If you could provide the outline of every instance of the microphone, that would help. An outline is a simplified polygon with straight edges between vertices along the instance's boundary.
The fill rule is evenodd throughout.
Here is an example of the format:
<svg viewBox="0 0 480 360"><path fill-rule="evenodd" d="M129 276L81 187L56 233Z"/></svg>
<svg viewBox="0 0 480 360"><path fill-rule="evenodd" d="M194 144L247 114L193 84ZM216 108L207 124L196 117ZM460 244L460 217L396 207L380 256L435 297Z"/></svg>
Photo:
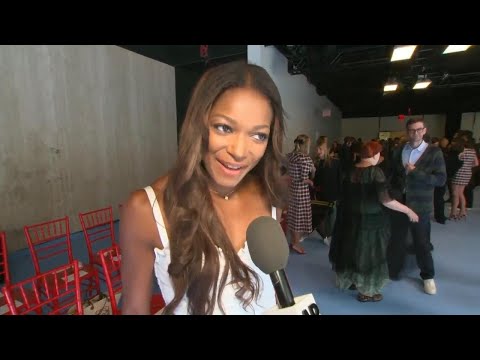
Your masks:
<svg viewBox="0 0 480 360"><path fill-rule="evenodd" d="M253 262L259 269L270 276L278 301L278 305L264 312L265 315L279 315L283 314L288 315L320 315L319 310L312 294L294 297L284 270L287 264L289 253L289 248L283 230L278 222L271 217L263 216L254 220L247 229L247 233L246 237L250 254Z"/></svg>

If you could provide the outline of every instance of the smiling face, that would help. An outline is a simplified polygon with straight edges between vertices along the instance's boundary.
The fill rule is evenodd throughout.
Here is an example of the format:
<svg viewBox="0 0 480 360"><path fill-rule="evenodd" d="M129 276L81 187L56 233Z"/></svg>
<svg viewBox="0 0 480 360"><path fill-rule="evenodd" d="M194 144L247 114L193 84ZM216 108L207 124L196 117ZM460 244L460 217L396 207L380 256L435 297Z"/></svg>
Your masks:
<svg viewBox="0 0 480 360"><path fill-rule="evenodd" d="M407 129L407 133L409 141L411 145L418 146L422 141L425 134L427 130L423 121L419 121L408 125Z"/></svg>
<svg viewBox="0 0 480 360"><path fill-rule="evenodd" d="M323 145L317 146L317 154L320 159L325 159L325 157L327 154L327 148L326 144L321 144Z"/></svg>
<svg viewBox="0 0 480 360"><path fill-rule="evenodd" d="M267 98L252 88L235 88L228 90L221 95L214 104L209 114L207 121L209 132L208 150L203 157L203 162L207 171L210 176L214 190L222 194L226 194L234 190L241 181L258 163L265 153L270 135L270 128L273 117L273 111Z"/></svg>

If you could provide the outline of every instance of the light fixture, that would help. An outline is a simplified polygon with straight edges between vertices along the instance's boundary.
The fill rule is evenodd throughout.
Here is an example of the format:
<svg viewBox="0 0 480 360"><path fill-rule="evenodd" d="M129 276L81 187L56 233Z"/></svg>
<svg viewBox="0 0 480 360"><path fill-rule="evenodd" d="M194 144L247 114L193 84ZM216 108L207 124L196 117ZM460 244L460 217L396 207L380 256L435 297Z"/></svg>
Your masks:
<svg viewBox="0 0 480 360"><path fill-rule="evenodd" d="M394 47L394 50L391 58L391 62L402 60L410 59L417 45L404 45L398 46L398 45Z"/></svg>
<svg viewBox="0 0 480 360"><path fill-rule="evenodd" d="M397 89L398 85L398 83L389 83L384 86L384 92L388 92L395 91Z"/></svg>
<svg viewBox="0 0 480 360"><path fill-rule="evenodd" d="M452 53L457 52L465 51L472 45L449 45L443 53L444 54Z"/></svg>
<svg viewBox="0 0 480 360"><path fill-rule="evenodd" d="M414 89L423 89L427 88L431 83L431 80L426 77L428 76L424 75L419 75L416 83L413 88Z"/></svg>

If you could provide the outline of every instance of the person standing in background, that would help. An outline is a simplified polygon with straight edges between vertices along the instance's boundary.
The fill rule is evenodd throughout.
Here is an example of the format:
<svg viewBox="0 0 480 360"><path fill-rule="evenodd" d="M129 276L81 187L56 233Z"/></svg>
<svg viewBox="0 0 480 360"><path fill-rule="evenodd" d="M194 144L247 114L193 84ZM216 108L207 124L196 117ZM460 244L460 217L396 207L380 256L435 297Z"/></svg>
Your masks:
<svg viewBox="0 0 480 360"><path fill-rule="evenodd" d="M329 253L329 259L336 274L337 286L343 290L356 288L358 292L357 300L363 302L376 302L384 299L380 291L388 281L389 277L387 261L387 246L390 236L390 227L387 214L384 210L384 207L403 214L412 222L418 222L418 217L411 209L397 201L390 198L388 191L388 184L382 170L377 165L382 147L377 141L370 141L361 146L359 153L361 159L353 167L345 177L344 194L341 200L338 220L336 224L332 244Z"/></svg>
<svg viewBox="0 0 480 360"><path fill-rule="evenodd" d="M310 187L314 187L311 179L316 171L312 160L309 155L310 147L310 139L308 135L301 134L297 136L294 142L294 150L286 155L289 160L288 170L291 180L289 187L289 193L287 219L288 229L291 236L291 249L299 254L305 254L304 248L300 245L301 237L312 232L312 215L311 206Z"/></svg>
<svg viewBox="0 0 480 360"><path fill-rule="evenodd" d="M445 204L444 197L446 190L447 185L445 184L441 186L436 186L434 189L434 217L437 223L445 224L447 218L445 215ZM433 137L431 143L432 146L440 147L440 141L437 137ZM440 148L444 157L444 161L446 161L446 154L442 148Z"/></svg>
<svg viewBox="0 0 480 360"><path fill-rule="evenodd" d="M314 198L319 201L329 203L328 207L324 208L322 212L324 216L320 219L313 219L317 231L323 239L323 241L329 246L336 216L336 202L339 198L341 193L342 177L341 165L339 160L332 157L333 153L329 153L327 141L326 137L320 136L317 142L317 155L315 165L316 169L314 179Z"/></svg>
<svg viewBox="0 0 480 360"><path fill-rule="evenodd" d="M478 165L478 160L472 141L462 136L457 140L453 140L463 144L463 151L458 155L458 159L463 162L462 165L454 175L452 181L452 189L453 193L451 210L449 218L454 220L465 219L467 215L467 201L464 192L472 177L472 169ZM457 214L457 207L459 207L459 211Z"/></svg>
<svg viewBox="0 0 480 360"><path fill-rule="evenodd" d="M444 157L439 147L430 146L422 140L427 130L423 119L416 118L407 121L406 126L408 141L400 151L396 152L392 161L391 193L394 198L410 207L419 217L419 221L415 223L409 223L408 218L400 214L389 244L388 253L390 278L397 281L403 266L406 254L406 244L408 229L411 231L416 259L424 285L424 291L431 295L436 294L437 290L434 279L435 275L434 263L432 253L433 248L430 237L431 230L430 217L432 210L434 187L445 185L446 177L446 171Z"/></svg>

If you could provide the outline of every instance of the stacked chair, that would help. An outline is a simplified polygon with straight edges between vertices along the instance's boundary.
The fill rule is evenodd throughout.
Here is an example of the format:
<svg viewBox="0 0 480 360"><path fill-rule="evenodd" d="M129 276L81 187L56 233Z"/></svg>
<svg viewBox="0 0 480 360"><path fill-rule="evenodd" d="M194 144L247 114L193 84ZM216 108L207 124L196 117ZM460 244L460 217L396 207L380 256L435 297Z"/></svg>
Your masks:
<svg viewBox="0 0 480 360"><path fill-rule="evenodd" d="M97 253L99 257L100 257L103 269L103 273L105 274L108 294L111 302L112 311L113 315L120 315L121 311L118 305L121 295L122 290L121 269L121 254L118 245L114 245ZM150 307L150 314L159 314L165 306L165 302L160 292L152 295Z"/></svg>
<svg viewBox="0 0 480 360"><path fill-rule="evenodd" d="M82 315L83 313L80 283L79 266L78 260L75 260L70 263L33 276L15 284L11 284L4 287L2 291L9 309L9 313L13 315L38 314L51 314L51 315L72 313Z"/></svg>
<svg viewBox="0 0 480 360"><path fill-rule="evenodd" d="M82 228L87 247L89 259L89 263L97 268L101 281L105 281L105 277L102 271L102 266L98 251L111 247L115 245L115 239L112 206L108 207L83 213L79 213L79 218Z"/></svg>
<svg viewBox="0 0 480 360"><path fill-rule="evenodd" d="M25 234L34 266L36 276L51 269L53 263L64 265L72 264L74 260L72 248L69 219L67 215L66 217L24 227ZM79 271L80 281L82 285L82 294L85 299L89 299L100 293L99 279L97 269L89 263L84 264L79 262ZM75 281L70 277L70 281Z"/></svg>
<svg viewBox="0 0 480 360"><path fill-rule="evenodd" d="M30 314L75 314L82 315L91 313L88 306L94 304L99 306L101 298L103 309L112 309L108 313L115 315L121 315L120 305L122 289L121 266L121 256L120 249L115 240L112 206L78 214L88 253L88 263L83 263L74 257L68 216L36 224L23 226L35 273L36 274L12 285L9 268L6 236L4 232L0 232L0 280L5 284L0 291L0 315L7 314L13 315ZM150 314L160 314L165 306L165 302L161 293L153 293L151 301ZM101 293L100 284L101 279L106 287L108 297ZM94 312L94 314L102 314L107 312Z"/></svg>

